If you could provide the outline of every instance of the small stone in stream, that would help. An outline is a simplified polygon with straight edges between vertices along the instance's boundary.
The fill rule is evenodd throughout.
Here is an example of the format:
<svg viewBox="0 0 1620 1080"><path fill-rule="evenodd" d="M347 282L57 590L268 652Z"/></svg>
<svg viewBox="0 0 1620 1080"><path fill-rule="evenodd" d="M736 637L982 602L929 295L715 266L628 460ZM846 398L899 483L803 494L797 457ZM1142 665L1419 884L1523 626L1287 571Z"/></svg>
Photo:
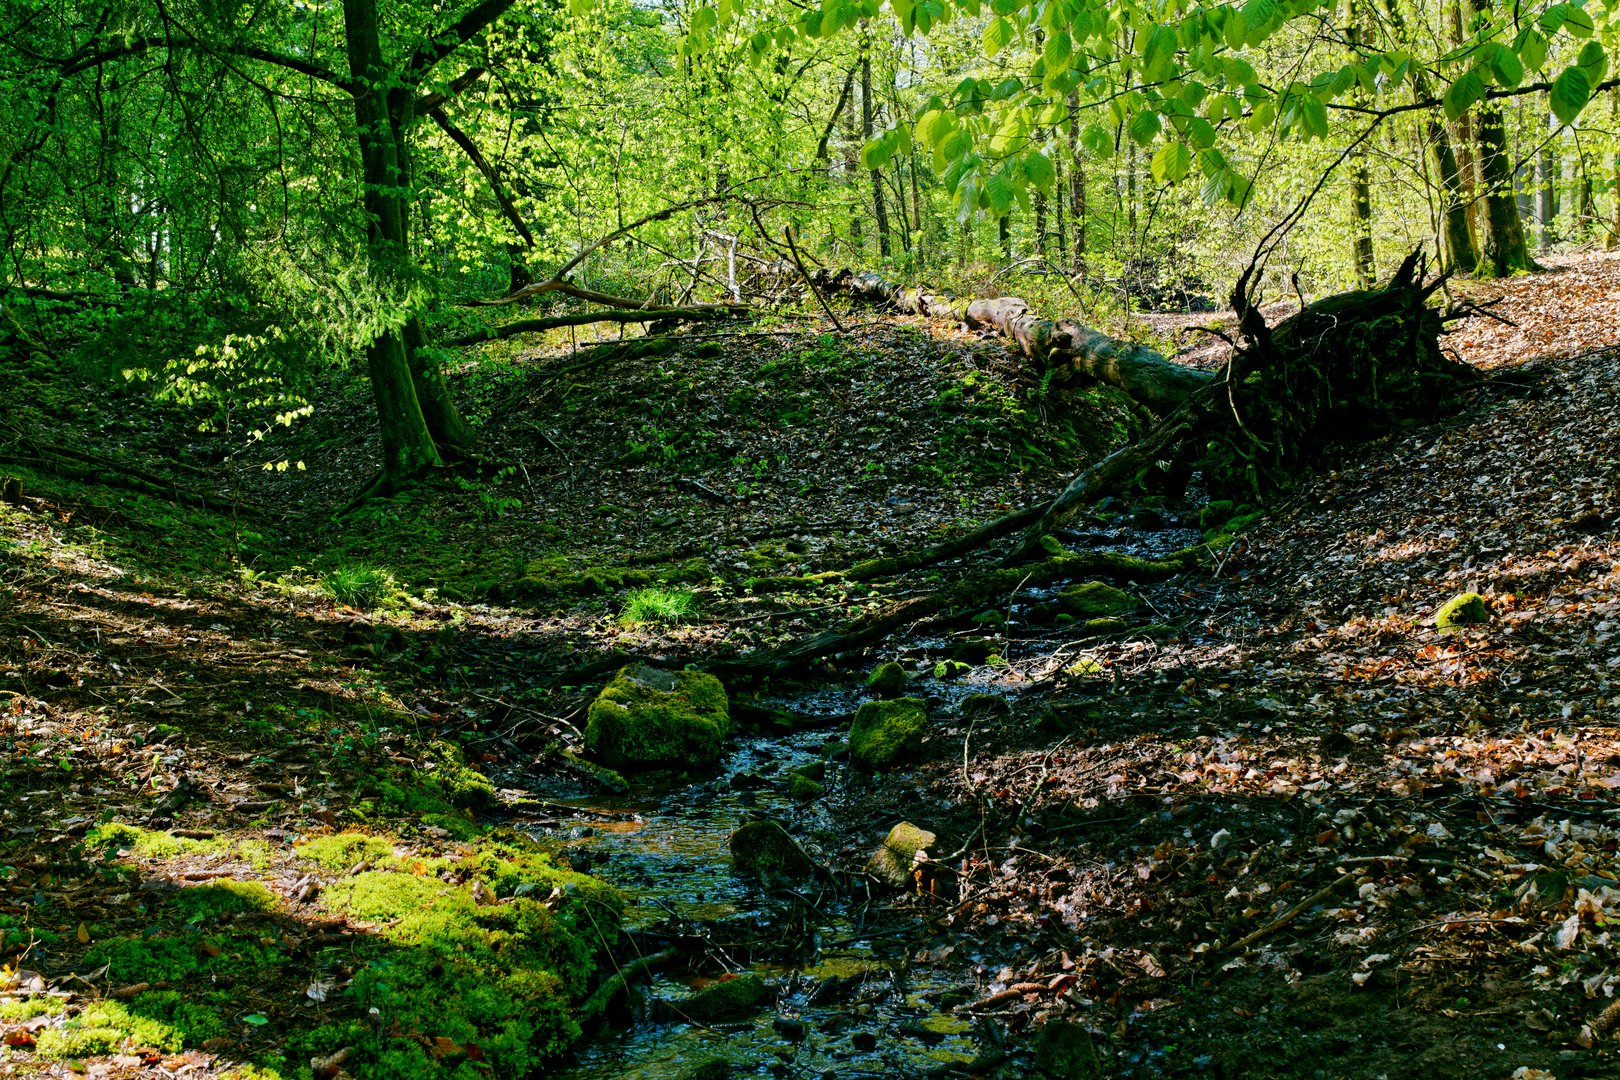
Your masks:
<svg viewBox="0 0 1620 1080"><path fill-rule="evenodd" d="M1066 610L1077 617L1089 618L1109 616L1140 606L1138 600L1126 592L1100 582L1089 582L1067 587L1058 594L1058 601Z"/></svg>
<svg viewBox="0 0 1620 1080"><path fill-rule="evenodd" d="M1039 544L1043 551L1047 554L1054 557L1065 556L1070 554L1069 550L1054 536L1049 533L1040 537Z"/></svg>
<svg viewBox="0 0 1620 1080"><path fill-rule="evenodd" d="M1107 617L1084 620L1078 629L1083 636L1096 636L1124 632L1130 625L1123 619Z"/></svg>
<svg viewBox="0 0 1620 1080"><path fill-rule="evenodd" d="M883 698L897 697L903 693L910 677L903 666L896 662L891 661L882 664L872 671L867 680L867 686L876 695Z"/></svg>
<svg viewBox="0 0 1620 1080"><path fill-rule="evenodd" d="M1485 599L1478 592L1467 592L1457 595L1448 601L1439 609L1434 617L1434 625L1442 633L1449 633L1462 626L1486 623L1491 617L1489 607Z"/></svg>
<svg viewBox="0 0 1620 1080"><path fill-rule="evenodd" d="M673 672L638 663L623 668L590 705L584 743L590 758L611 768L711 765L718 760L730 723L727 695L720 681L701 672Z"/></svg>
<svg viewBox="0 0 1620 1080"><path fill-rule="evenodd" d="M951 680L967 674L972 671L972 665L956 660L947 660L936 663L933 669L933 675L936 679L945 680Z"/></svg>
<svg viewBox="0 0 1620 1080"><path fill-rule="evenodd" d="M907 822L901 822L892 828L883 842L871 856L865 868L868 873L894 888L909 888L914 882L914 873L919 865L927 861L927 850L937 839L936 834Z"/></svg>
<svg viewBox="0 0 1620 1080"><path fill-rule="evenodd" d="M826 763L822 761L814 761L793 769L792 772L818 782L824 782L826 774Z"/></svg>
<svg viewBox="0 0 1620 1080"><path fill-rule="evenodd" d="M1044 1025L1036 1041L1035 1064L1037 1070L1053 1080L1093 1080L1101 1075L1101 1070L1090 1033L1083 1026L1069 1021L1053 1020Z"/></svg>
<svg viewBox="0 0 1620 1080"><path fill-rule="evenodd" d="M859 1052L872 1052L877 1046L877 1035L870 1031L862 1030L851 1034L851 1045Z"/></svg>
<svg viewBox="0 0 1620 1080"><path fill-rule="evenodd" d="M916 1039L931 1044L943 1041L946 1033L931 1030L918 1021L913 1020L902 1023L897 1029L897 1033L904 1037Z"/></svg>
<svg viewBox="0 0 1620 1080"><path fill-rule="evenodd" d="M746 823L731 834L728 844L735 871L767 881L798 880L813 876L817 866L780 824L769 819Z"/></svg>
<svg viewBox="0 0 1620 1080"><path fill-rule="evenodd" d="M760 976L751 972L745 972L734 977L724 978L687 999L671 1003L677 1014L699 1022L709 1022L746 1016L761 1007L767 996L767 987Z"/></svg>
<svg viewBox="0 0 1620 1080"><path fill-rule="evenodd" d="M878 769L915 757L920 751L927 718L927 708L920 699L908 697L882 702L868 702L857 709L849 734L849 749L852 761L861 768Z"/></svg>
<svg viewBox="0 0 1620 1080"><path fill-rule="evenodd" d="M976 624L983 626L1002 626L1005 621L1005 616L1001 612L994 610L987 610L973 617L971 621Z"/></svg>
<svg viewBox="0 0 1620 1080"><path fill-rule="evenodd" d="M773 1020L773 1029L784 1038L795 1042L803 1040L807 1034L807 1026L801 1019L778 1016Z"/></svg>

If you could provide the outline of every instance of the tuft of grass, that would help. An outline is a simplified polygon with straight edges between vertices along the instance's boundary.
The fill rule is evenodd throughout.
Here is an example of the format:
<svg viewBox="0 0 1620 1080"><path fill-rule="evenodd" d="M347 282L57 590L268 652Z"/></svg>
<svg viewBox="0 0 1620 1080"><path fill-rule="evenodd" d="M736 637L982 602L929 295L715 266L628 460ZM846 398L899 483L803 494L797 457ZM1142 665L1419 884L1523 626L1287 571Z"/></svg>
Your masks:
<svg viewBox="0 0 1620 1080"><path fill-rule="evenodd" d="M620 622L631 625L649 623L678 623L692 616L696 610L695 595L688 590L668 589L654 586L635 590L627 595L619 616Z"/></svg>
<svg viewBox="0 0 1620 1080"><path fill-rule="evenodd" d="M348 564L326 571L321 580L321 588L338 603L361 610L372 610L393 590L395 584L392 575L378 568L359 564Z"/></svg>

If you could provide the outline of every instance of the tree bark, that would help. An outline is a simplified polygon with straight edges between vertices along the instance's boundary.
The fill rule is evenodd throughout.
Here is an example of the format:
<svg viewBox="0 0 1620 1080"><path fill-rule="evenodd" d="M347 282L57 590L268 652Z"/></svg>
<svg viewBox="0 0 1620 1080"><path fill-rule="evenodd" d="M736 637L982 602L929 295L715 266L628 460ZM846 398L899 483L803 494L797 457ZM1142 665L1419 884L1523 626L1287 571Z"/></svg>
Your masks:
<svg viewBox="0 0 1620 1080"><path fill-rule="evenodd" d="M1486 219L1483 272L1500 277L1537 268L1528 251L1513 182L1513 168L1508 148L1501 109L1487 100L1478 107L1477 136L1479 142L1481 179L1485 189ZM1470 0L1471 9L1476 16L1488 9L1490 0Z"/></svg>
<svg viewBox="0 0 1620 1080"><path fill-rule="evenodd" d="M885 258L891 256L891 243L888 219L882 189L882 177L879 169L869 169L875 222L880 255ZM864 140L870 141L874 134L874 110L872 100L870 59L868 49L868 36L863 32L860 68L862 119L862 135Z"/></svg>
<svg viewBox="0 0 1620 1080"><path fill-rule="evenodd" d="M374 0L344 0L343 9L362 171L363 201L368 218L368 253L372 275L384 280L396 274L406 258L405 198L406 179L399 155L399 136L390 113L387 90L391 74L382 57L378 19ZM424 415L410 361L405 326L383 330L365 351L377 409L383 453L382 487L389 489L443 463Z"/></svg>

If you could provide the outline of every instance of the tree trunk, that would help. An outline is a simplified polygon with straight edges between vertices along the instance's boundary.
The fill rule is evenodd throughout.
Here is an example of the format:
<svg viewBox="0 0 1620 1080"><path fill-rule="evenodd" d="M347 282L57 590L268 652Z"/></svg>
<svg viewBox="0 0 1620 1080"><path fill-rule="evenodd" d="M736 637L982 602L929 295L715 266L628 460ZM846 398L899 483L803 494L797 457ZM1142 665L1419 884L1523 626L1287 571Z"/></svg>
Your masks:
<svg viewBox="0 0 1620 1080"><path fill-rule="evenodd" d="M1544 253L1551 251L1555 241L1556 220L1558 212L1558 166L1554 138L1549 137L1539 154L1538 167L1537 207L1538 241L1539 250ZM1561 126L1557 119L1549 114L1553 136Z"/></svg>
<svg viewBox="0 0 1620 1080"><path fill-rule="evenodd" d="M1373 242L1371 185L1365 149L1358 146L1352 153L1351 188L1352 233L1355 276L1359 288L1366 289L1371 287L1376 277ZM1349 41L1353 56L1357 51L1360 33L1354 0L1345 0L1344 9Z"/></svg>
<svg viewBox="0 0 1620 1080"><path fill-rule="evenodd" d="M1486 219L1483 272L1491 276L1501 277L1537 268L1528 251L1514 188L1513 168L1508 148L1501 109L1487 100L1478 107L1477 134L1479 146L1481 179L1485 189ZM1489 0L1469 0L1475 16L1489 9Z"/></svg>
<svg viewBox="0 0 1620 1080"><path fill-rule="evenodd" d="M361 158L364 208L369 218L368 247L371 274L383 280L395 274L406 256L405 192L406 180L398 153L399 143L387 101L387 88L392 75L383 62L375 0L344 0L343 6L350 70L353 78L356 130ZM420 403L411 367L405 327L384 330L365 350L377 408L383 455L383 488L388 489L442 463Z"/></svg>
<svg viewBox="0 0 1620 1080"><path fill-rule="evenodd" d="M882 189L882 179L880 171L874 168L870 170L870 176L875 223L878 237L880 255L886 259L892 253L888 219ZM874 110L872 100L870 58L868 52L868 40L863 31L861 65L862 132L863 140L871 140L874 134Z"/></svg>
<svg viewBox="0 0 1620 1080"><path fill-rule="evenodd" d="M1611 186L1614 202L1613 219L1608 239L1605 245L1606 250L1612 251L1620 248L1620 150L1613 155L1612 180ZM1620 119L1620 87L1611 91L1611 129Z"/></svg>

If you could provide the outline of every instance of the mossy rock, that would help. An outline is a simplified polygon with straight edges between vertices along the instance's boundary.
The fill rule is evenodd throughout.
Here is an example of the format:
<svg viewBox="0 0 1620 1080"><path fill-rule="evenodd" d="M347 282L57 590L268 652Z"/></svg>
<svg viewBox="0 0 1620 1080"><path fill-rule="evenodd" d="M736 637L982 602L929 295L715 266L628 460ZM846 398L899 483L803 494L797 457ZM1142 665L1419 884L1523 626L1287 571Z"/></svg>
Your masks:
<svg viewBox="0 0 1620 1080"><path fill-rule="evenodd" d="M1007 715L1011 710L1010 703L1004 698L995 694L978 693L967 696L961 703L960 712L963 717L981 717Z"/></svg>
<svg viewBox="0 0 1620 1080"><path fill-rule="evenodd" d="M699 672L672 672L637 663L621 670L589 707L584 746L589 757L608 768L621 770L663 767L704 767L718 762L731 723L725 687L715 677Z"/></svg>
<svg viewBox="0 0 1620 1080"><path fill-rule="evenodd" d="M849 751L853 762L862 768L879 769L916 757L920 751L927 722L927 707L921 699L907 697L892 700L862 704L855 714L849 734Z"/></svg>
<svg viewBox="0 0 1620 1080"><path fill-rule="evenodd" d="M745 972L733 977L721 979L688 998L672 1004L677 1014L701 1023L741 1018L759 1010L768 998L768 989L762 977L751 972Z"/></svg>
<svg viewBox="0 0 1620 1080"><path fill-rule="evenodd" d="M953 659L941 661L935 664L932 673L935 678L941 680L953 680L971 672L973 665Z"/></svg>
<svg viewBox="0 0 1620 1080"><path fill-rule="evenodd" d="M427 756L434 770L423 779L430 786L437 786L444 798L451 806L459 808L477 808L487 805L494 800L494 791L491 781L482 773L467 764L462 748L444 740L436 740L429 745Z"/></svg>
<svg viewBox="0 0 1620 1080"><path fill-rule="evenodd" d="M882 844L874 852L865 866L865 871L894 888L904 889L913 883L913 873L918 862L926 859L928 850L937 840L936 834L907 822L902 822L892 827Z"/></svg>
<svg viewBox="0 0 1620 1080"><path fill-rule="evenodd" d="M997 644L993 639L981 638L967 638L958 643L953 650L952 659L971 665L985 664L997 651Z"/></svg>
<svg viewBox="0 0 1620 1080"><path fill-rule="evenodd" d="M1000 612L992 609L984 611L972 618L972 623L982 626L1001 626L1005 624L1005 616Z"/></svg>
<svg viewBox="0 0 1620 1080"><path fill-rule="evenodd" d="M1238 505L1229 500L1214 500L1203 507L1199 513L1199 524L1205 529L1211 529L1235 516L1238 512Z"/></svg>
<svg viewBox="0 0 1620 1080"><path fill-rule="evenodd" d="M1088 637L1125 632L1129 627L1129 623L1122 619L1109 617L1086 619L1077 629L1083 635Z"/></svg>
<svg viewBox="0 0 1620 1080"><path fill-rule="evenodd" d="M1491 615L1488 603L1483 596L1476 592L1465 592L1454 597L1441 606L1434 616L1434 625L1442 633L1450 633L1463 626L1482 624L1490 621Z"/></svg>
<svg viewBox="0 0 1620 1080"><path fill-rule="evenodd" d="M1036 1040L1035 1055L1035 1069L1051 1080L1092 1080L1103 1075L1090 1033L1080 1024L1062 1020L1051 1020L1044 1026Z"/></svg>
<svg viewBox="0 0 1620 1080"><path fill-rule="evenodd" d="M799 802L811 802L823 794L825 790L824 784L799 773L790 774L788 790L790 797Z"/></svg>
<svg viewBox="0 0 1620 1080"><path fill-rule="evenodd" d="M1058 600L1064 609L1076 617L1085 619L1105 617L1136 608L1140 604L1137 599L1124 591L1100 582L1089 582L1064 588L1058 595Z"/></svg>
<svg viewBox="0 0 1620 1080"><path fill-rule="evenodd" d="M902 665L896 662L891 661L878 665L867 678L867 686L874 693L883 698L899 697L904 691L911 677Z"/></svg>
<svg viewBox="0 0 1620 1080"><path fill-rule="evenodd" d="M745 823L731 834L728 845L736 872L770 882L782 880L801 880L814 876L817 865L779 823L768 820Z"/></svg>

